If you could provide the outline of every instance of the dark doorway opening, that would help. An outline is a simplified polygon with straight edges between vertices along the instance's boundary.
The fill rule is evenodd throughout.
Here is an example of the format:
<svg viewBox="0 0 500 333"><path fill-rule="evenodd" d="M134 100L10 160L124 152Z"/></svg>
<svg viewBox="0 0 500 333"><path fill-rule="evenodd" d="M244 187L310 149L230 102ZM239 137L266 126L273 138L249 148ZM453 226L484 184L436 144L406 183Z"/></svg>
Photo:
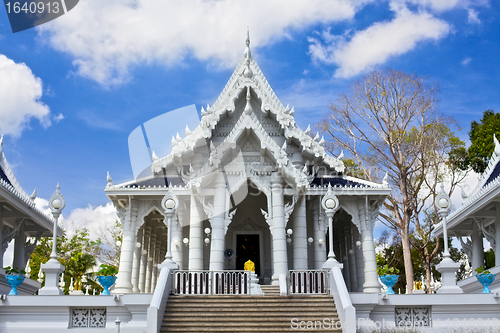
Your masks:
<svg viewBox="0 0 500 333"><path fill-rule="evenodd" d="M243 270L246 261L251 260L255 265L255 273L260 277L260 253L259 234L241 234L237 236L236 261L236 270Z"/></svg>

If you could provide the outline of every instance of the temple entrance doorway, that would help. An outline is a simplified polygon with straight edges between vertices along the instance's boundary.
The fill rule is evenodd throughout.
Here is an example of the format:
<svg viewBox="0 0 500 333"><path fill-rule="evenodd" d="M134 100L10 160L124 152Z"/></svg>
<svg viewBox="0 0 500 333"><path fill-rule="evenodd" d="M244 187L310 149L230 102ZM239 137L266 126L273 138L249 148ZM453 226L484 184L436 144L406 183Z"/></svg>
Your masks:
<svg viewBox="0 0 500 333"><path fill-rule="evenodd" d="M236 270L243 270L246 261L251 260L255 265L255 273L260 276L260 235L258 234L236 234Z"/></svg>

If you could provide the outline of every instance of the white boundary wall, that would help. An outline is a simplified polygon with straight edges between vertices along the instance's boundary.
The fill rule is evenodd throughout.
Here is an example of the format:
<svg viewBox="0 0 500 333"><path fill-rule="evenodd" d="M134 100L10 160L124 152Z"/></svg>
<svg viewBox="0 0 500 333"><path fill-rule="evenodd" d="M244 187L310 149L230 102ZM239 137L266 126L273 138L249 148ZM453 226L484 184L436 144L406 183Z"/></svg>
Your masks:
<svg viewBox="0 0 500 333"><path fill-rule="evenodd" d="M500 332L500 297L495 297L495 294L427 294L397 295L350 293L351 299L356 311L357 318L356 327L362 329L370 328L369 332L385 324L385 328L393 328L396 318L396 308L430 308L430 326L418 328L420 332L430 333L449 332Z"/></svg>
<svg viewBox="0 0 500 333"><path fill-rule="evenodd" d="M116 332L115 320L119 317L121 324L121 333L145 333L147 329L147 310L151 302L153 294L127 294L127 295L93 296L6 296L6 300L0 302L0 333L24 333L28 332L45 333L73 332L78 333ZM72 308L106 308L106 328L70 328L71 312ZM119 296L117 301L114 297Z"/></svg>

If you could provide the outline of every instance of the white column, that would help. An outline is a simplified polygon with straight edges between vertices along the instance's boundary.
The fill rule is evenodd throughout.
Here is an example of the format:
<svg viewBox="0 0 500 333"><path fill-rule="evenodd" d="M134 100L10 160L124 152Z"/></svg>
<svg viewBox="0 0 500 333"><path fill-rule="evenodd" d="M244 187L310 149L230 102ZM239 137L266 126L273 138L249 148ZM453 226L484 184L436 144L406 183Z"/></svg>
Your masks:
<svg viewBox="0 0 500 333"><path fill-rule="evenodd" d="M354 250L356 263L357 277L357 292L363 292L364 276L364 264L362 248L356 244L358 242L356 241L360 241L360 237L359 233L357 229L353 229L354 239L354 245L355 243Z"/></svg>
<svg viewBox="0 0 500 333"><path fill-rule="evenodd" d="M295 206L295 208L292 214L293 243L293 269L306 270L308 269L308 260L307 237L306 210L306 201L304 196L299 198Z"/></svg>
<svg viewBox="0 0 500 333"><path fill-rule="evenodd" d="M3 230L2 232L3 226L3 205L4 204L0 203L0 267L4 268L3 259L3 253L4 255L3 248Z"/></svg>
<svg viewBox="0 0 500 333"><path fill-rule="evenodd" d="M350 291L354 290L352 288L350 277L351 276L349 259L347 243L345 231L345 227L339 226L339 231L336 238L337 238L338 245L340 250L339 254L341 258L343 266L343 274L346 285L348 290ZM342 225L346 221L341 221Z"/></svg>
<svg viewBox="0 0 500 333"><path fill-rule="evenodd" d="M482 232L480 231L478 226L474 220L473 222L473 228L471 236L472 244L472 269L473 271L477 268L484 265L484 256L483 239Z"/></svg>
<svg viewBox="0 0 500 333"><path fill-rule="evenodd" d="M496 232L495 239L496 237L495 250L495 266L500 266L500 203L496 201L496 213L495 226Z"/></svg>
<svg viewBox="0 0 500 333"><path fill-rule="evenodd" d="M210 270L214 271L216 270L224 270L224 252L225 244L224 221L226 213L226 184L222 173L219 171L214 182L214 199L213 216L210 220L212 228L210 260Z"/></svg>
<svg viewBox="0 0 500 333"><path fill-rule="evenodd" d="M376 271L377 267L376 262L376 257L373 236L373 226L372 222L367 214L365 200L360 200L358 203L358 212L360 213L361 235L364 263L364 273L365 281L363 285L363 292L368 293L379 293L381 287L378 281L378 275Z"/></svg>
<svg viewBox="0 0 500 333"><path fill-rule="evenodd" d="M183 266L183 249L184 247L183 242L182 223L184 215L182 208L178 208L176 216L177 218L172 221L172 240L176 239L176 244L172 243L171 245L172 259L179 267L181 270ZM168 229L167 232L171 232Z"/></svg>
<svg viewBox="0 0 500 333"><path fill-rule="evenodd" d="M199 204L196 199L196 195L193 193L191 194L190 211L190 218L189 241L189 270L203 270L203 248L204 244L203 229L203 222L201 216Z"/></svg>
<svg viewBox="0 0 500 333"><path fill-rule="evenodd" d="M131 201L125 213L125 215L121 222L122 222L123 235L119 268L116 285L113 293L118 294L129 293L133 293L132 278L132 272L133 256L135 240L135 229L137 217L136 211L137 209L133 207L132 201Z"/></svg>
<svg viewBox="0 0 500 333"><path fill-rule="evenodd" d="M132 280L133 290L132 288L133 293L140 293L139 284L140 262L141 258L141 247L137 247L137 243L141 243L143 239L143 229L142 229L137 233L134 246L133 260L132 273Z"/></svg>
<svg viewBox="0 0 500 333"><path fill-rule="evenodd" d="M287 247L285 229L284 202L284 195L283 191L282 180L278 173L272 175L271 184L272 205L273 215L273 229L272 233L273 237L274 271L272 279L273 280L272 284L279 284L279 277L282 273L286 276L288 267L287 258Z"/></svg>
<svg viewBox="0 0 500 333"><path fill-rule="evenodd" d="M23 220L15 236L14 251L14 256L12 266L14 268L20 269L24 269L25 267L25 263L24 252L26 240L25 229L25 224Z"/></svg>
<svg viewBox="0 0 500 333"><path fill-rule="evenodd" d="M322 212L321 204L319 199L313 199L315 200L312 211L313 215L314 241L314 269L322 269L323 265L326 260L326 241L325 236L326 236L324 224L324 218L321 218ZM319 245L319 240L321 240L323 244Z"/></svg>
<svg viewBox="0 0 500 333"><path fill-rule="evenodd" d="M156 246L156 238L157 234L155 229L151 230L150 240L148 245L147 264L146 272L145 285L145 293L150 293L151 291L151 284L153 265L153 258Z"/></svg>
<svg viewBox="0 0 500 333"><path fill-rule="evenodd" d="M145 293L146 269L147 271L147 255L149 239L151 227L149 226L144 225L143 238L143 245L141 251L141 261L139 277L139 288L141 293Z"/></svg>
<svg viewBox="0 0 500 333"><path fill-rule="evenodd" d="M346 244L347 254L349 266L349 275L350 287L351 287L350 291L353 292L357 290L357 275L355 257L354 252L354 248L352 230L351 222L347 222L349 226L345 226Z"/></svg>
<svg viewBox="0 0 500 333"><path fill-rule="evenodd" d="M158 236L156 240L156 244L153 259L153 263L151 285L151 292L154 292L156 284L159 271L157 267L158 267L158 264L162 262L163 258L160 259L161 246L161 242L162 242L166 235L164 231L164 228L159 227L157 230Z"/></svg>

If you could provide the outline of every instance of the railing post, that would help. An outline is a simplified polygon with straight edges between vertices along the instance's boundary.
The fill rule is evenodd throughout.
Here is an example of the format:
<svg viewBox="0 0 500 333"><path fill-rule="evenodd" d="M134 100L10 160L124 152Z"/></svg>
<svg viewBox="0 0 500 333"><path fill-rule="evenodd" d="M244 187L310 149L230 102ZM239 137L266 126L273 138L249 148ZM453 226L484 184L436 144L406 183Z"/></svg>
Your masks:
<svg viewBox="0 0 500 333"><path fill-rule="evenodd" d="M176 271L172 282L173 288L175 294L189 295L193 294L200 295L239 294L243 295L247 294L251 294L251 277L247 271Z"/></svg>
<svg viewBox="0 0 500 333"><path fill-rule="evenodd" d="M289 294L323 294L327 293L328 273L324 270L290 270L287 275L287 281L289 284Z"/></svg>

